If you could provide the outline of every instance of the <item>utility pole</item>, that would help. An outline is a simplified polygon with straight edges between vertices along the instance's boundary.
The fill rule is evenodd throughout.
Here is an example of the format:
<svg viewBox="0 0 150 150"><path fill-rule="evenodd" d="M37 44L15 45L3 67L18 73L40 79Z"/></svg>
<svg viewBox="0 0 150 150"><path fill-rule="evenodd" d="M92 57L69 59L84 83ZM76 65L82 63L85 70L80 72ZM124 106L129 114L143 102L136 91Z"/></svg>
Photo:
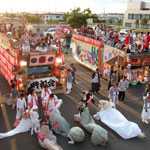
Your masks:
<svg viewBox="0 0 150 150"><path fill-rule="evenodd" d="M57 7L55 7L55 14L57 10Z"/></svg>
<svg viewBox="0 0 150 150"><path fill-rule="evenodd" d="M104 9L104 13L103 17L104 15L104 21L105 19L104 23L105 25L106 18L105 11L105 7L102 9Z"/></svg>

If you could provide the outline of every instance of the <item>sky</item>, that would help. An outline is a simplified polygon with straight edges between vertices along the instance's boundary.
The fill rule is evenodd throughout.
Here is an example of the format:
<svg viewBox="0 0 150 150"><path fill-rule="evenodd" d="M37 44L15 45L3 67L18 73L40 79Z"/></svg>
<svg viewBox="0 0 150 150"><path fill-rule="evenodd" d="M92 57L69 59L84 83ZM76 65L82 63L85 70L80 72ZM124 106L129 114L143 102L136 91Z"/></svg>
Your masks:
<svg viewBox="0 0 150 150"><path fill-rule="evenodd" d="M15 12L19 11L24 12L22 11L42 12L66 12L71 10L69 9L73 9L79 7L82 9L89 8L92 10L92 13L98 13L96 14L103 13L104 13L104 9L106 13L124 13L127 7L127 1L129 0L1 0L0 8L0 12Z"/></svg>

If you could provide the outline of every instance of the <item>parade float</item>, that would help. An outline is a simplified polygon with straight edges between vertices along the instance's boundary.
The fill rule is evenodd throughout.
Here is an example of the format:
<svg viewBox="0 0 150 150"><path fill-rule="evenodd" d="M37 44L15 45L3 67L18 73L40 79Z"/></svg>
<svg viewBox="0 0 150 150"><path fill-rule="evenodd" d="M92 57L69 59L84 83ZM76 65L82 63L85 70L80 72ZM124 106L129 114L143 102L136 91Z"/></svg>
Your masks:
<svg viewBox="0 0 150 150"><path fill-rule="evenodd" d="M31 51L24 51L19 41L17 41L13 40L11 36L0 33L0 72L7 81L10 86L11 84L11 80L17 79L18 84L17 85L17 89L20 91L26 91L28 87L32 87L34 88L36 92L40 92L42 89L45 83L53 90L63 92L65 83L65 77L66 71L63 65L64 58L62 52L61 53L61 48L53 46L51 49L46 52L38 52L33 50Z"/></svg>
<svg viewBox="0 0 150 150"><path fill-rule="evenodd" d="M99 68L103 78L108 79L109 71L111 66L114 66L114 69L117 70L117 75L119 74L119 70L120 68L124 68L123 70L123 74L131 77L128 78L129 82L130 80L130 84L135 85L138 83L145 84L148 80L150 61L150 53L129 53L129 54L124 51L115 48L104 44L100 41L96 40L92 38L77 34L73 34L72 41L71 45L74 59L79 63L89 69L95 72L96 68Z"/></svg>

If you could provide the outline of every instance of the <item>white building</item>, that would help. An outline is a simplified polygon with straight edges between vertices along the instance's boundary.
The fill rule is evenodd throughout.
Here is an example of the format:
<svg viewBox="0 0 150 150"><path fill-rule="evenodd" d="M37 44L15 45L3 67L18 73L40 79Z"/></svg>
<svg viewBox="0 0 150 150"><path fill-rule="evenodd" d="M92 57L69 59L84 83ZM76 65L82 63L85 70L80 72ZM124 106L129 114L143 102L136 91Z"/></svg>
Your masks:
<svg viewBox="0 0 150 150"><path fill-rule="evenodd" d="M127 10L125 12L123 23L124 28L129 28L144 29L150 29L150 2L136 1L129 1L127 6ZM141 25L141 21L143 18L147 18L149 20L147 24ZM135 20L139 20L137 22L139 21L139 24L135 22L137 21Z"/></svg>
<svg viewBox="0 0 150 150"><path fill-rule="evenodd" d="M42 16L45 23L46 21L47 20L54 20L63 21L64 17L64 13L44 13L46 14L42 14Z"/></svg>

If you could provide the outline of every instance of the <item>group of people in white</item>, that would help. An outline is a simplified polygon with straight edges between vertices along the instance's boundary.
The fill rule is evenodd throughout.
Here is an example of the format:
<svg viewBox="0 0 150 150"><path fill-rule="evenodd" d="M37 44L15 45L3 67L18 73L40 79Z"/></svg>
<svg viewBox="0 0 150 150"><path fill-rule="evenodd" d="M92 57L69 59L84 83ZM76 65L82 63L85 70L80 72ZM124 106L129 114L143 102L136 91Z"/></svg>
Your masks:
<svg viewBox="0 0 150 150"><path fill-rule="evenodd" d="M40 129L41 125L39 115L39 101L35 91L33 90L35 89L30 89L27 98L27 103L24 94L21 93L18 99L17 98L16 111L16 120L14 124L14 125L16 128L6 133L0 133L0 139L14 135L20 133L28 131L31 129L31 135L35 134L33 133L35 132L38 136L38 138L43 138L43 136L40 136ZM54 111L60 114L59 109L62 103L62 99L58 99L58 97L52 93L51 89L46 85L44 85L44 87L41 92L41 98L44 114L47 121L47 123L49 123L50 113L48 113ZM61 150L60 147L59 149L55 149L57 150ZM44 137L46 138L45 135Z"/></svg>
<svg viewBox="0 0 150 150"><path fill-rule="evenodd" d="M39 125L39 118L38 111L39 105L38 98L35 92L34 93L34 89L30 89L27 99L28 100L28 104L27 106L25 98L23 94L20 94L20 98L18 98L17 102L16 111L17 109L16 116L16 121L14 125L17 126L19 122L22 118L23 114L27 108L31 113L30 112L31 119L34 123L32 124L36 127L40 126ZM48 122L49 116L49 111L57 111L59 114L59 110L58 109L62 103L62 101L63 100L59 99L56 95L55 96L47 85L44 85L44 87L42 91L41 92L41 99L44 112L44 114ZM31 134L33 134L33 130L31 130Z"/></svg>
<svg viewBox="0 0 150 150"><path fill-rule="evenodd" d="M116 109L116 105L118 102L118 100L123 101L125 96L126 89L128 88L129 84L124 75L117 87L116 83L112 83L112 85L109 90L109 101L104 100L100 100L98 106L101 110L93 116L96 120L101 120L105 124L113 130L124 139L128 139L136 137L144 137L144 135L139 127L136 123L129 121ZM48 133L53 136L52 132L48 131L49 127L44 127L40 124L39 113L39 102L38 98L34 89L30 89L27 98L27 103L24 95L20 94L19 98L17 99L16 110L16 120L14 124L16 128L6 133L0 133L0 139L31 130L31 136L35 132L38 136L38 138L40 145L45 145L42 147L47 147L48 144L51 148L51 140L47 143L47 139L45 143L41 143L48 137L40 133L43 132L46 134ZM46 118L47 124L51 124L53 130L62 135L68 136L72 141L68 143L74 144L74 141L80 141L80 142L84 140L84 133L82 129L78 127L74 127L70 129L70 125L62 116L59 109L63 101L53 94L50 88L45 84L41 92L41 101L44 114L45 118ZM105 145L108 140L108 135L107 131L95 123L92 117L89 112L86 108L88 108L89 102L95 104L94 95L92 90L83 92L83 97L78 107L79 109L79 114L75 115L75 120L77 120L86 130L92 134L93 139L90 140L94 143L97 139L96 133L98 133L103 137L100 141L101 145ZM144 104L141 116L142 117L142 121L148 124L148 120L150 119L150 84L147 84L145 89L143 98ZM56 144L56 139L53 146L56 146L56 150L61 150L61 147ZM89 130L89 125L93 127L93 131ZM75 138L78 137L78 140ZM87 122L87 118L89 119Z"/></svg>

